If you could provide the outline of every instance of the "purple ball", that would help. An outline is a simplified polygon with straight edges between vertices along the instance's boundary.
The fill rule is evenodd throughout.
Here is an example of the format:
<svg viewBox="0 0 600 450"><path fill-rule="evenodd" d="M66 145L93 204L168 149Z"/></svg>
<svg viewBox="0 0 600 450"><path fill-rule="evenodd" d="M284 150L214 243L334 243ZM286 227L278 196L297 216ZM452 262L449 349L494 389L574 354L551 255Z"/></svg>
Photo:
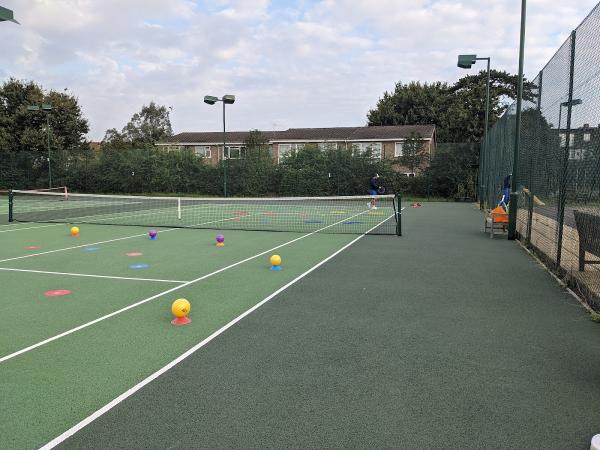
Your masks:
<svg viewBox="0 0 600 450"><path fill-rule="evenodd" d="M148 233L149 237L154 238L157 236L158 232L155 230L150 230Z"/></svg>
<svg viewBox="0 0 600 450"><path fill-rule="evenodd" d="M223 243L225 238L224 237L222 234L220 234L216 236L216 241L219 243Z"/></svg>

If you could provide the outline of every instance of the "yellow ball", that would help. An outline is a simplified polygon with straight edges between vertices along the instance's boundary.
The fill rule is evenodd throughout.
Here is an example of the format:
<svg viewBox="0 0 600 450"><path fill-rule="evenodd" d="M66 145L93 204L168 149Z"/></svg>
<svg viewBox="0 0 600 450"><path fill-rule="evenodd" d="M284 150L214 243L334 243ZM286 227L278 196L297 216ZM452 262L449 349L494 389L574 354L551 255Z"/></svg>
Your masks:
<svg viewBox="0 0 600 450"><path fill-rule="evenodd" d="M273 255L272 257L271 255L270 261L272 266L278 266L281 264L282 260L280 256L278 255Z"/></svg>
<svg viewBox="0 0 600 450"><path fill-rule="evenodd" d="M174 301L171 308L172 312L175 317L186 317L189 313L191 309L191 304L187 299L181 298Z"/></svg>
<svg viewBox="0 0 600 450"><path fill-rule="evenodd" d="M75 226L73 226L70 230L72 236L76 236L79 235L80 231L79 227Z"/></svg>

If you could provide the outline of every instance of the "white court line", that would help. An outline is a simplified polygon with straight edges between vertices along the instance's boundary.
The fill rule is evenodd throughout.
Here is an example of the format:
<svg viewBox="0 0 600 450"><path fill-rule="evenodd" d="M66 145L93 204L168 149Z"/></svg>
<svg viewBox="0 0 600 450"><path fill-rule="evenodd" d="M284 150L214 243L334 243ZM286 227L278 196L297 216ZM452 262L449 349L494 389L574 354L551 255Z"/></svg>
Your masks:
<svg viewBox="0 0 600 450"><path fill-rule="evenodd" d="M344 221L365 213L365 211L355 215L296 238L257 254L236 262L190 281L184 283L127 306L118 310L100 317L59 334L2 357L0 359L1 363L46 344L107 319L146 303L157 298L193 284L249 261L310 236L323 230L339 224Z"/></svg>
<svg viewBox="0 0 600 450"><path fill-rule="evenodd" d="M25 272L32 273L49 274L71 276L81 277L100 278L123 280L148 281L160 282L177 283L186 283L186 281L145 278L127 277L100 275L91 274L71 273L60 272L46 271L27 269L8 268L0 267L0 271L4 271Z"/></svg>
<svg viewBox="0 0 600 450"><path fill-rule="evenodd" d="M142 233L113 239L84 244L76 246L69 247L41 252L18 256L18 257L7 258L0 261L0 263L32 257L48 254L74 249L81 248L93 245L97 245L107 243L134 238L137 237L146 236L146 233ZM231 218L223 219L218 220L195 224L189 227L185 227L171 228L165 230L161 230L161 233L178 230L187 229L191 229L191 227L205 225L218 222L222 222L230 220L235 220L235 217Z"/></svg>
<svg viewBox="0 0 600 450"><path fill-rule="evenodd" d="M376 225L336 251L268 296L252 307L241 314L169 363L111 401L63 433L40 448L40 450L48 450L53 448L61 443L100 417L125 400L139 390L187 358L214 339L285 290L330 260L362 238L367 234L391 218L393 215L380 222Z"/></svg>
<svg viewBox="0 0 600 450"><path fill-rule="evenodd" d="M59 223L57 224L43 225L39 226L27 227L18 228L6 230L0 230L0 233L13 232L15 232L25 230L35 229L48 227L52 227L62 225L66 225L63 223Z"/></svg>

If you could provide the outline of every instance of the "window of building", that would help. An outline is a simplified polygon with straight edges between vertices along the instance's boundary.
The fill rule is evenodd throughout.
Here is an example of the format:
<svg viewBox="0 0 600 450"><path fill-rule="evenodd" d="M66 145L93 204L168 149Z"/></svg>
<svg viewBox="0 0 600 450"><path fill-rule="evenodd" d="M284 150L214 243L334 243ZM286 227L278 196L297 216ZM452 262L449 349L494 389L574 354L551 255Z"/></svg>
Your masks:
<svg viewBox="0 0 600 450"><path fill-rule="evenodd" d="M402 142L396 142L395 145L395 151L394 156L397 157L402 157L403 155L403 147L404 143Z"/></svg>
<svg viewBox="0 0 600 450"><path fill-rule="evenodd" d="M586 142L590 142L591 138L591 134L589 133L584 133L583 136L583 141Z"/></svg>
<svg viewBox="0 0 600 450"><path fill-rule="evenodd" d="M415 177L415 173L413 172L408 172L403 174L406 176L409 177Z"/></svg>
<svg viewBox="0 0 600 450"><path fill-rule="evenodd" d="M559 136L559 144L561 147L565 147L566 145L566 134L564 133L560 133Z"/></svg>
<svg viewBox="0 0 600 450"><path fill-rule="evenodd" d="M321 151L324 151L337 150L338 147L337 142L320 142L322 143L318 143L318 146Z"/></svg>
<svg viewBox="0 0 600 450"><path fill-rule="evenodd" d="M293 144L279 144L278 149L278 153L279 159L285 158L285 157L289 156L292 152L296 152L304 147L304 144L299 144L295 143Z"/></svg>
<svg viewBox="0 0 600 450"><path fill-rule="evenodd" d="M585 152L581 149L570 149L569 152L569 159L574 160L580 160L584 159L584 156Z"/></svg>
<svg viewBox="0 0 600 450"><path fill-rule="evenodd" d="M382 153L382 144L379 142L368 142L366 143L354 143L353 148L356 155L362 155L370 151L373 159L381 159Z"/></svg>
<svg viewBox="0 0 600 450"><path fill-rule="evenodd" d="M229 159L239 159L243 157L245 148L242 146L227 146L226 149L226 158Z"/></svg>
<svg viewBox="0 0 600 450"><path fill-rule="evenodd" d="M559 136L560 141L560 145L561 147L565 147L566 145L566 133L560 133ZM570 133L569 144L570 147L574 145L575 143L575 133Z"/></svg>
<svg viewBox="0 0 600 450"><path fill-rule="evenodd" d="M199 157L204 158L211 158L211 151L210 146L195 146L194 149L194 154Z"/></svg>

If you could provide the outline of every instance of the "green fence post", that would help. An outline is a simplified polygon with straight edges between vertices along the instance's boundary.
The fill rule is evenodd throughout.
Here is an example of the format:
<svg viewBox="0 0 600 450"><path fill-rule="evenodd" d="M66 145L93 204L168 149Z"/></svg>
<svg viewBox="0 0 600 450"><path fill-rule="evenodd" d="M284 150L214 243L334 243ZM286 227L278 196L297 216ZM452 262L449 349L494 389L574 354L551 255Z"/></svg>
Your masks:
<svg viewBox="0 0 600 450"><path fill-rule="evenodd" d="M13 222L14 221L13 216L13 201L14 195L12 189L10 189L8 194L9 210L9 222Z"/></svg>
<svg viewBox="0 0 600 450"><path fill-rule="evenodd" d="M521 111L523 92L523 74L524 52L525 34L526 12L526 0L521 0L521 14L520 37L519 64L516 119L515 130L515 141L513 158L512 181L511 180L512 187L510 195L509 208L508 239L512 240L516 239L516 225L518 205L518 166L520 146Z"/></svg>
<svg viewBox="0 0 600 450"><path fill-rule="evenodd" d="M529 246L531 242L533 211L534 199L535 191L533 187L533 175L537 167L535 157L537 155L537 151L541 148L540 134L542 125L541 122L541 102L543 83L543 70L539 72L538 78L537 109L538 115L536 119L538 125L537 144L535 148L536 154L531 151L529 181L529 198L528 211L527 226L526 245Z"/></svg>
<svg viewBox="0 0 600 450"><path fill-rule="evenodd" d="M562 168L560 180L559 193L558 215L557 220L558 224L558 228L556 260L556 269L559 270L561 262L563 233L564 214L566 199L566 187L570 145L570 138L573 95L574 71L575 53L576 31L572 30L571 36L569 86L567 106L567 115L566 132L565 149L563 155Z"/></svg>

